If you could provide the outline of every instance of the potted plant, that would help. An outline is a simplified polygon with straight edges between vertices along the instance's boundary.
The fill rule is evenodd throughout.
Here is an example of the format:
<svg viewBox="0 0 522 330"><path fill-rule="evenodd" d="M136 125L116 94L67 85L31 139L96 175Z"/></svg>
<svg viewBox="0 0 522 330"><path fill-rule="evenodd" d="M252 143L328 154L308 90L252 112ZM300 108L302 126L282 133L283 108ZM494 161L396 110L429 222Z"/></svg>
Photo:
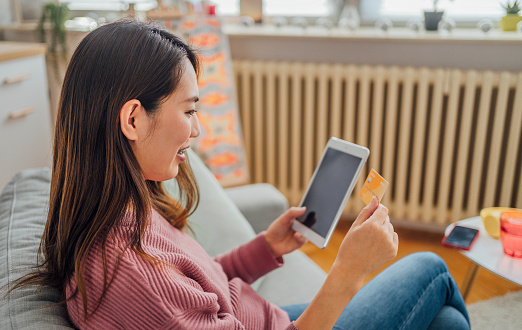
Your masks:
<svg viewBox="0 0 522 330"><path fill-rule="evenodd" d="M433 10L431 11L424 11L425 25L425 29L428 31L434 31L438 30L438 25L442 18L444 13L444 11L439 11L438 8L438 4L439 0L432 0L433 6Z"/></svg>
<svg viewBox="0 0 522 330"><path fill-rule="evenodd" d="M41 42L46 43L47 30L50 34L49 53L55 70L56 78L59 79L59 61L60 57L66 64L67 60L66 55L67 51L66 42L66 33L65 22L67 21L69 13L69 9L66 4L48 3L43 6L38 28L40 35Z"/></svg>
<svg viewBox="0 0 522 330"><path fill-rule="evenodd" d="M500 22L500 26L503 31L515 31L519 22L522 21L522 16L518 15L521 9L520 0L508 0L506 4L501 6L506 10L506 15L502 18Z"/></svg>

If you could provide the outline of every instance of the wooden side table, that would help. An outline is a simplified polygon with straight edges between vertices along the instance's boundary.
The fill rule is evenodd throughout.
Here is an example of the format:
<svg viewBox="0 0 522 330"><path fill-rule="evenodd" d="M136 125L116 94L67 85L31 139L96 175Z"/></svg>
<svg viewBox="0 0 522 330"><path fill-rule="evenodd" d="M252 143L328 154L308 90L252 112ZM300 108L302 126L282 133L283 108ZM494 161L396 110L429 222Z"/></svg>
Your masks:
<svg viewBox="0 0 522 330"><path fill-rule="evenodd" d="M458 224L462 226L474 228L480 231L479 235L472 248L468 251L460 250L460 253L472 261L467 271L462 287L463 298L466 299L470 292L479 268L482 267L499 276L517 285L522 286L522 258L514 258L509 256L504 253L500 239L495 239L488 235L485 229L480 216L476 216L459 221L451 225L446 228L446 235L450 232L454 225Z"/></svg>

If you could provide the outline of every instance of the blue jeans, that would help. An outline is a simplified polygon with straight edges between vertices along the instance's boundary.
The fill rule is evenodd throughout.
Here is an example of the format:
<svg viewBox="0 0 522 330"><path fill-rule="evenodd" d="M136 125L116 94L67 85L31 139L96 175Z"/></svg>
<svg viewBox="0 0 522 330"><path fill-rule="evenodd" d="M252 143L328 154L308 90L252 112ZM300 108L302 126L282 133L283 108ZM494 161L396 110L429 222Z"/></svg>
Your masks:
<svg viewBox="0 0 522 330"><path fill-rule="evenodd" d="M389 267L364 286L349 303L339 318L333 329L470 329L469 318L462 296L444 261L434 253L428 252L420 252L408 256L396 262ZM292 321L296 320L309 304L300 304L282 307L289 315Z"/></svg>

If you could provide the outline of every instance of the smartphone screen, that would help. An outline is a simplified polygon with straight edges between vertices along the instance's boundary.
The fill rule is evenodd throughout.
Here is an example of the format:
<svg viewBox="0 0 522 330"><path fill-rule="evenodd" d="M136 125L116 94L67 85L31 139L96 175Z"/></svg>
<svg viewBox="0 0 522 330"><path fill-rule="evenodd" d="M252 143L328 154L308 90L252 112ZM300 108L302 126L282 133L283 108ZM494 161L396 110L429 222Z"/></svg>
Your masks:
<svg viewBox="0 0 522 330"><path fill-rule="evenodd" d="M477 229L459 226L455 226L448 236L445 237L442 242L444 245L458 248L467 250L470 248L479 232Z"/></svg>

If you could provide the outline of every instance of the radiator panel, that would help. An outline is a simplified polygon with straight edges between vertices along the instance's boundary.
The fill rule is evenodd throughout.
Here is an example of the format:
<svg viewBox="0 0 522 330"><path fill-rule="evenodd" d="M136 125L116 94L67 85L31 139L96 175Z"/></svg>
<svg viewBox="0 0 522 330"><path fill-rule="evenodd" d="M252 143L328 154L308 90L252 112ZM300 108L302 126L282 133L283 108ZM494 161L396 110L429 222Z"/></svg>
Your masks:
<svg viewBox="0 0 522 330"><path fill-rule="evenodd" d="M367 165L346 207L346 213L357 213L363 206L357 195L370 168L375 169L391 182L383 201L393 219L410 223L443 227L452 222L467 217L477 215L481 208L491 206L522 207L521 177L522 141L522 73L445 69L357 66L353 65L248 61L237 60L234 65L249 165L253 182L269 182L281 190L295 206L299 203L328 138L334 136L368 147L371 152Z"/></svg>

